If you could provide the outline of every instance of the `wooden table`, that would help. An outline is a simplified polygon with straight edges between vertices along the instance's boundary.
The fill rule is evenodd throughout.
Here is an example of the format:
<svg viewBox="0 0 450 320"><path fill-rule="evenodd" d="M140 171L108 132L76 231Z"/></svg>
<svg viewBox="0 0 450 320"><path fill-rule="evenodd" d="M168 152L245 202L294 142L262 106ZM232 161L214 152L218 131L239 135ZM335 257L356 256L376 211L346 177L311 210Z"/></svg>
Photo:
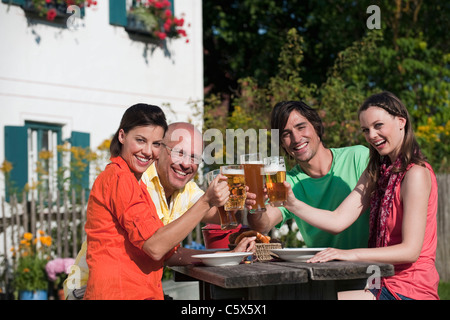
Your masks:
<svg viewBox="0 0 450 320"><path fill-rule="evenodd" d="M255 262L251 264L241 264L234 266L212 267L201 265L195 265L171 267L175 272L175 281L199 281L200 300L226 299L265 300L316 299L337 299L337 292L345 290L352 290L363 289L367 279L378 274L382 277L394 275L394 265L366 262L357 262L335 261L324 263L288 262L278 261L276 262Z"/></svg>

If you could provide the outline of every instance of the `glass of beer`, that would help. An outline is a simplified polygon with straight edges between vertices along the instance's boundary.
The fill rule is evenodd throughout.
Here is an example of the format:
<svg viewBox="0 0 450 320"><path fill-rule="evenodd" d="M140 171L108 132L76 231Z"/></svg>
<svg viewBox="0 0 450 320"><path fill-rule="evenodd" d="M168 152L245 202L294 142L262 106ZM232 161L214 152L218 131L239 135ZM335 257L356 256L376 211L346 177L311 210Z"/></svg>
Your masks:
<svg viewBox="0 0 450 320"><path fill-rule="evenodd" d="M234 211L225 211L223 206L219 207L218 206L219 216L220 216L221 228L222 230L235 229L239 224L236 218ZM216 177L220 172L220 169L216 169L209 172L205 175L208 186Z"/></svg>
<svg viewBox="0 0 450 320"><path fill-rule="evenodd" d="M227 202L225 203L224 208L225 211L238 210L243 210L245 205L246 195L246 191L244 173L244 168L240 165L226 165L220 167L221 174L227 177L227 180L230 192L230 195Z"/></svg>
<svg viewBox="0 0 450 320"><path fill-rule="evenodd" d="M245 154L241 155L240 159L240 163L244 166L245 177L245 181L250 193L256 194L256 203L254 209L250 210L250 213L262 212L266 210L265 204L264 191L264 171L263 169L264 165L262 157L260 153L253 153L251 154Z"/></svg>
<svg viewBox="0 0 450 320"><path fill-rule="evenodd" d="M282 184L286 179L286 169L285 164L284 157L280 156L274 156L272 157L264 158L264 169L266 184L267 191L270 202L272 206L277 207L283 206L287 200L287 196L286 187Z"/></svg>

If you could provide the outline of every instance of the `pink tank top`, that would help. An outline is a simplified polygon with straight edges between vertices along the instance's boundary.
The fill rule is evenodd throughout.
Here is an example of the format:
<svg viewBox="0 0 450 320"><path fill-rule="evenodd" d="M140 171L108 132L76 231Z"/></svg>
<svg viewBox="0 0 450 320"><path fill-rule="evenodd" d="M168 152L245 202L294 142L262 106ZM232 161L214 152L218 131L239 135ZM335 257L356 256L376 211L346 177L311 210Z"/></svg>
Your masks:
<svg viewBox="0 0 450 320"><path fill-rule="evenodd" d="M383 283L392 294L397 293L416 300L422 300L439 299L438 290L439 276L435 267L435 261L437 242L437 220L438 190L436 177L433 170L427 162L426 166L429 170L431 174L431 190L428 203L427 218L423 246L419 257L417 261L413 263L395 265L395 275L383 279ZM388 231L390 234L389 246L401 243L402 239L403 205L400 194L401 187L395 191L395 195L392 213L388 218Z"/></svg>

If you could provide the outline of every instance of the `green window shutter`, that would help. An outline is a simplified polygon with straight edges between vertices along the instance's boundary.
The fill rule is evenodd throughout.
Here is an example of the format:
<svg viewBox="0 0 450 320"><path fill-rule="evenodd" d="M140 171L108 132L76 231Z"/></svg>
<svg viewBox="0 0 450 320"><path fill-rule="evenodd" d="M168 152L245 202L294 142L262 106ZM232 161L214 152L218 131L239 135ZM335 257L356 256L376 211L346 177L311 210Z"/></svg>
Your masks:
<svg viewBox="0 0 450 320"><path fill-rule="evenodd" d="M8 4L23 5L25 4L25 0L2 0L2 2Z"/></svg>
<svg viewBox="0 0 450 320"><path fill-rule="evenodd" d="M172 12L173 15L175 15L174 8L174 0L168 0L170 3L170 7L169 8Z"/></svg>
<svg viewBox="0 0 450 320"><path fill-rule="evenodd" d="M126 26L127 24L126 0L109 0L109 10L110 24L120 26Z"/></svg>
<svg viewBox="0 0 450 320"><path fill-rule="evenodd" d="M7 199L10 192L21 192L28 181L28 139L27 128L23 126L4 126L5 152L5 160L6 160L12 163L13 168L10 172L10 183L6 183L6 193Z"/></svg>
<svg viewBox="0 0 450 320"><path fill-rule="evenodd" d="M72 147L80 147L84 149L89 148L90 144L90 133L72 131L70 142ZM82 172L77 172L71 171L71 182L80 185L84 189L89 189L89 166L86 166ZM71 158L71 163L77 161L72 153ZM87 160L83 160L84 163L87 163Z"/></svg>

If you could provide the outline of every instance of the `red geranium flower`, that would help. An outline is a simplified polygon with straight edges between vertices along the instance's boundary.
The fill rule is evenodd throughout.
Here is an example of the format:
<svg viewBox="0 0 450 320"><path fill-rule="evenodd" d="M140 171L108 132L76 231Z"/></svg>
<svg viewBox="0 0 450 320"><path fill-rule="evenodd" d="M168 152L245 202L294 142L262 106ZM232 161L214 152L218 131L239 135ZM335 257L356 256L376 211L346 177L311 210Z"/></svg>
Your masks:
<svg viewBox="0 0 450 320"><path fill-rule="evenodd" d="M158 37L160 38L158 39L165 40L166 36L167 36L166 33L158 31L155 31L154 34Z"/></svg>
<svg viewBox="0 0 450 320"><path fill-rule="evenodd" d="M54 20L57 15L57 13L55 9L53 8L49 10L48 9L47 16L47 20L52 21Z"/></svg>
<svg viewBox="0 0 450 320"><path fill-rule="evenodd" d="M182 29L178 29L177 32L179 34L182 36L186 37L187 36L186 31Z"/></svg>
<svg viewBox="0 0 450 320"><path fill-rule="evenodd" d="M184 19L182 18L180 19L174 18L174 22L176 25L181 27L181 25L182 27L184 23Z"/></svg>

